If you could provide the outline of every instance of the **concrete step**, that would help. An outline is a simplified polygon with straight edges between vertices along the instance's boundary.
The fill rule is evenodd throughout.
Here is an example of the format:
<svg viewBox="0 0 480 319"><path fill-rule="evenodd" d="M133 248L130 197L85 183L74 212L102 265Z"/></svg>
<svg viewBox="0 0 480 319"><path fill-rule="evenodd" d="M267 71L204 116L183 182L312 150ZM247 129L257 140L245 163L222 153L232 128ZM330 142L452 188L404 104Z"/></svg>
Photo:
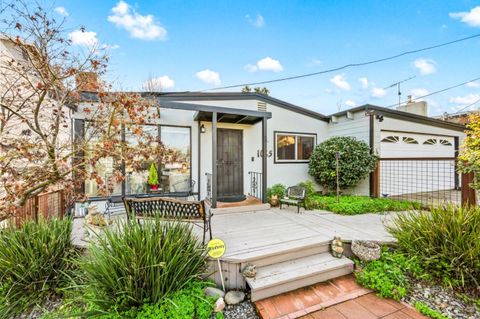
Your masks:
<svg viewBox="0 0 480 319"><path fill-rule="evenodd" d="M258 267L262 267L279 263L304 257L329 252L330 246L330 241L321 240L318 238L307 238L305 239L297 240L290 242L284 242L277 245L271 245L266 249L253 250L247 253L242 256L244 260L240 263L242 268L249 264L255 265Z"/></svg>
<svg viewBox="0 0 480 319"><path fill-rule="evenodd" d="M214 216L217 215L229 214L234 213L252 212L259 211L266 211L270 209L271 208L270 204L252 204L254 205L236 206L232 207L216 208L210 208L211 212Z"/></svg>
<svg viewBox="0 0 480 319"><path fill-rule="evenodd" d="M257 274L255 278L247 278L246 280L251 289L251 297L252 301L256 301L317 283L325 281L351 273L353 270L353 262L349 259L345 257L341 258L335 258L329 253L321 253L269 265L257 268Z"/></svg>

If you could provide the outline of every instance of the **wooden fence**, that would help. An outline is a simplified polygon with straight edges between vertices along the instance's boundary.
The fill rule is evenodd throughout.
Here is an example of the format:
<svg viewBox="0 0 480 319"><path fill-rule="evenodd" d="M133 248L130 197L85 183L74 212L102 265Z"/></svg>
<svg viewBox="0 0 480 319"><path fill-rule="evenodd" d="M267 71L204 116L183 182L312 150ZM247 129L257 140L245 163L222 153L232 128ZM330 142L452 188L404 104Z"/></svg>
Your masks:
<svg viewBox="0 0 480 319"><path fill-rule="evenodd" d="M34 197L29 199L23 207L17 209L15 213L14 220L16 225L20 225L22 223L26 220L32 219L37 220L40 218L53 218L51 217L61 218L64 216L66 209L65 194L63 190L58 190L40 194Z"/></svg>

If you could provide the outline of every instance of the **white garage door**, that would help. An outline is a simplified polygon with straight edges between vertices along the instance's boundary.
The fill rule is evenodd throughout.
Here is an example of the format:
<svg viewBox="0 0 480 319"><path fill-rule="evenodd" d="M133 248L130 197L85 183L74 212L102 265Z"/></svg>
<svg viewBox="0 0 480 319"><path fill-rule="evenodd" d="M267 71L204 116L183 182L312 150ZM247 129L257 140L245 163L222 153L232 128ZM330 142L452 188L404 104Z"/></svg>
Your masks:
<svg viewBox="0 0 480 319"><path fill-rule="evenodd" d="M407 133L391 131L382 131L381 133L380 158L409 157L454 157L454 138L447 136L427 135L423 134Z"/></svg>
<svg viewBox="0 0 480 319"><path fill-rule="evenodd" d="M380 177L380 192L385 196L396 196L408 194L418 194L427 192L427 196L432 196L440 191L453 190L459 182L455 172L454 149L454 137L387 131L381 131L380 154Z"/></svg>

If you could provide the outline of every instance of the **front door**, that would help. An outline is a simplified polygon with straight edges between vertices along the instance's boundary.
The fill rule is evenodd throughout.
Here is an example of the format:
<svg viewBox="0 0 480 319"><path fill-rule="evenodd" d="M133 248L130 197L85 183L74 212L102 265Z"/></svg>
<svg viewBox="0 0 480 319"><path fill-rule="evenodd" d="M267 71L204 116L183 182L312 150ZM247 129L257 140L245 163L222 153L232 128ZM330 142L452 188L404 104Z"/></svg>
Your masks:
<svg viewBox="0 0 480 319"><path fill-rule="evenodd" d="M217 192L219 200L243 196L243 130L225 129L217 129Z"/></svg>

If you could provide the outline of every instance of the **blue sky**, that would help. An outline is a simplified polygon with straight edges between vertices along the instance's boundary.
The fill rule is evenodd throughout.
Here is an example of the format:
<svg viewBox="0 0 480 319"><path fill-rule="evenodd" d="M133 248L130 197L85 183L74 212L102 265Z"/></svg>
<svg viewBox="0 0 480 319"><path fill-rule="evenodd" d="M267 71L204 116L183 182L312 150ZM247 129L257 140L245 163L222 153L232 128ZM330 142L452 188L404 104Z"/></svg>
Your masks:
<svg viewBox="0 0 480 319"><path fill-rule="evenodd" d="M110 77L118 87L127 90L139 90L145 80L151 76L156 77L167 91L194 91L319 71L346 64L379 58L480 33L480 1L274 1L115 1L65 0L53 2L54 15L64 15L73 40L78 45L87 45L93 42L107 46L111 56ZM368 103L384 106L396 103L398 99L396 89L382 90L393 83L412 76L417 77L403 84L402 91L404 99L410 94L419 96L480 76L480 38L370 66L354 68L313 77L267 85L274 97L327 114L353 106ZM451 113L480 98L480 81L428 98L431 116L447 112ZM84 25L89 33L83 34L74 32Z"/></svg>

